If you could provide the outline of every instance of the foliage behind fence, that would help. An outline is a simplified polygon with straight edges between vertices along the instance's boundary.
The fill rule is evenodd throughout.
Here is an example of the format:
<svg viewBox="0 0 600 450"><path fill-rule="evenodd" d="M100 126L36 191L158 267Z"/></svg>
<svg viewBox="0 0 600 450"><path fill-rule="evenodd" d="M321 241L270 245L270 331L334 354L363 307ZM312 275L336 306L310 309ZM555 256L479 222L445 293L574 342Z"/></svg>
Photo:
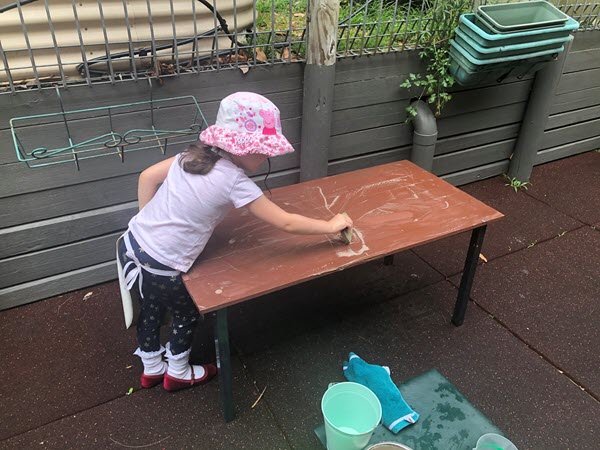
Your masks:
<svg viewBox="0 0 600 450"><path fill-rule="evenodd" d="M0 89L11 92L72 84L106 82L115 83L125 79L178 76L183 73L236 68L245 71L257 65L288 63L303 61L305 53L307 6L304 0L106 0L77 1L72 0L22 0L0 8ZM432 36L445 26L439 14L453 0L341 0L337 55L341 58L416 49L428 45ZM581 30L600 29L600 3L596 0L556 0L555 4L581 23ZM472 10L478 3L467 0L465 9ZM507 0L484 1L479 3L501 3Z"/></svg>

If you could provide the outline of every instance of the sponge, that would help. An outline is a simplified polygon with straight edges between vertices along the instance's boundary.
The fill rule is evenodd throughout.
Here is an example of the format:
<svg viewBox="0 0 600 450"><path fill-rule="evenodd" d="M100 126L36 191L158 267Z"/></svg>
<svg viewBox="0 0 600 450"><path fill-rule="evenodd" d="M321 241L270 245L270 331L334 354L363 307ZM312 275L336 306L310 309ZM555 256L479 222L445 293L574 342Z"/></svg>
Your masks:
<svg viewBox="0 0 600 450"><path fill-rule="evenodd" d="M352 228L348 227L341 231L341 237L343 242L347 245L349 245L352 241L353 232ZM348 214L344 212L343 215L348 216Z"/></svg>

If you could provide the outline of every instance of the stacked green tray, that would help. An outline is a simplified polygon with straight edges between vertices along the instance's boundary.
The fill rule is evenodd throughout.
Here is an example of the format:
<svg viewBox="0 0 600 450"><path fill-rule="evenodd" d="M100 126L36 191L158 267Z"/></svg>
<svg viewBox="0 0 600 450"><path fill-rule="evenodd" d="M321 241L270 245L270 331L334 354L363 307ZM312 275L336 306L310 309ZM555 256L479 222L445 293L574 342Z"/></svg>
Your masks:
<svg viewBox="0 0 600 450"><path fill-rule="evenodd" d="M450 73L459 84L465 86L495 82L500 82L507 78L521 78L529 74L534 73L539 70L549 61L555 58L556 54L554 49L522 55L500 58L480 60L474 57L466 50L455 41L451 40L449 53L451 57ZM562 51L563 47L559 49Z"/></svg>
<svg viewBox="0 0 600 450"><path fill-rule="evenodd" d="M454 40L455 38L456 43L469 52L475 58L483 60L490 59L495 59L501 57L524 55L550 50L559 53L562 49L564 45L570 38L570 36L563 38L558 38L528 43L517 44L493 47L484 47L479 44L459 28L456 28Z"/></svg>
<svg viewBox="0 0 600 450"><path fill-rule="evenodd" d="M522 77L540 70L545 64L558 56L563 51L567 42L572 38L571 33L580 26L576 21L568 17L562 25L552 22L552 26L501 33L488 28L479 21L474 14L463 14L460 19L460 24L455 31L455 37L450 44L450 73L458 83L465 86L496 81L500 82L507 78ZM533 20L533 14L523 16L518 20L508 21L509 16L498 16L498 20L506 24L510 23L525 26L532 25L525 20ZM548 15L541 15L541 21L551 22Z"/></svg>
<svg viewBox="0 0 600 450"><path fill-rule="evenodd" d="M551 39L568 38L573 31L577 30L579 26L578 22L569 17L566 23L562 26L557 26L510 33L495 33L479 21L474 14L463 14L460 19L459 29L473 40L483 47L495 47L518 44L529 43Z"/></svg>
<svg viewBox="0 0 600 450"><path fill-rule="evenodd" d="M500 4L482 5L478 7L476 14L477 18L496 33L510 33L548 27L561 26L565 24L569 17L553 5L545 0L534 0L525 2Z"/></svg>

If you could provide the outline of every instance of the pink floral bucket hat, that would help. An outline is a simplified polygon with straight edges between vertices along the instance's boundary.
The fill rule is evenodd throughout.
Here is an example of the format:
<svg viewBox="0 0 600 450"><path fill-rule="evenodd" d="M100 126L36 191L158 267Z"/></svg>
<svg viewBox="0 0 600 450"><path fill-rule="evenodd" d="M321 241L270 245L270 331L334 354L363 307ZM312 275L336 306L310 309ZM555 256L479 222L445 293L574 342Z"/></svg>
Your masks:
<svg viewBox="0 0 600 450"><path fill-rule="evenodd" d="M248 92L238 92L228 96L221 101L215 125L209 127L201 133L200 139L204 144L216 147L235 155L261 154L269 156L277 156L293 152L293 148L287 139L283 136L281 128L280 113L277 107L270 101L259 94Z"/></svg>

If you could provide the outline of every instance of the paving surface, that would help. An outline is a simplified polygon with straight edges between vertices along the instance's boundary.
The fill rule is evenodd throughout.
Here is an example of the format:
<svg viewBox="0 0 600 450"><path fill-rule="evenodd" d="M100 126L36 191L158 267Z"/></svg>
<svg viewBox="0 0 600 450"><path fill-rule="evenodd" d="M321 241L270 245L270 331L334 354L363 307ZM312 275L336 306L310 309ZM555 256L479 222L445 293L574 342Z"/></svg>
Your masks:
<svg viewBox="0 0 600 450"><path fill-rule="evenodd" d="M553 238L561 233L581 227L583 223L529 195L529 191L521 190L516 192L506 185L506 180L500 176L462 187L466 192L504 213L505 218L488 226L481 253L490 261L494 259L522 249L534 243ZM470 237L470 233L463 234L417 248L414 252L447 277L462 271Z"/></svg>
<svg viewBox="0 0 600 450"><path fill-rule="evenodd" d="M546 357L559 369L570 375L576 382L600 399L600 352L598 348L600 341L600 233L586 226L554 240L545 242L490 263L478 275L471 296L474 300L503 323L514 333ZM458 285L460 281L454 277L453 282Z"/></svg>
<svg viewBox="0 0 600 450"><path fill-rule="evenodd" d="M585 223L591 225L600 223L600 152L589 152L576 157L568 158L540 166L534 170L531 179L532 184L527 193L560 211L564 212Z"/></svg>
<svg viewBox="0 0 600 450"><path fill-rule="evenodd" d="M457 290L445 280L436 284L375 307L365 307L349 312L343 320L243 359L261 387L267 385L269 394L266 400L288 436L293 448L304 449L319 448L312 430L321 421L319 400L330 381L343 381L342 362L351 350L369 362L390 366L393 380L401 382L434 367L453 383L469 400L513 439L518 448L583 448L600 434L592 425L600 420L600 404L572 383L495 321L478 308L471 308L467 323L459 329L448 323Z"/></svg>
<svg viewBox="0 0 600 450"><path fill-rule="evenodd" d="M447 377L471 402L511 437L520 449L595 449L600 439L600 349L600 257L600 154L592 152L535 168L529 191L512 192L500 177L462 187L465 191L503 212L507 217L489 227L482 252L489 261L479 267L465 324L458 328L448 324L469 236L458 236L399 255L392 267L378 261L317 280L230 309L237 420L227 425L221 419L218 382L170 395L160 387L149 390L139 389L140 362L132 354L135 347L134 330L124 330L117 283L108 283L0 313L2 383L0 387L0 449L62 448L235 449L319 449L313 430L321 421L319 402L328 382L343 380L341 365L350 350L369 361L391 367L393 379L398 383L434 367ZM211 317L200 324L195 341L194 360L214 360ZM264 387L265 395L255 408L250 408Z"/></svg>

